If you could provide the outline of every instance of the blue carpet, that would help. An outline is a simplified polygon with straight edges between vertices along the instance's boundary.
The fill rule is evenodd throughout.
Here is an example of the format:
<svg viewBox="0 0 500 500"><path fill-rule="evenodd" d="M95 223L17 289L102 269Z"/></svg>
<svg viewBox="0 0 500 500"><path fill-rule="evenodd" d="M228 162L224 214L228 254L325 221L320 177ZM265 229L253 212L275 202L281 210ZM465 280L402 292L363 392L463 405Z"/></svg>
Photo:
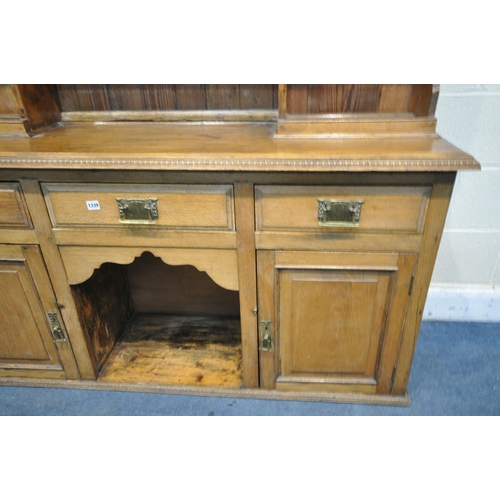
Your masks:
<svg viewBox="0 0 500 500"><path fill-rule="evenodd" d="M0 415L6 416L41 415L69 415L88 416L127 415L142 416L197 415L206 416L257 415L338 416L387 415L500 415L500 323L470 323L424 322L421 329L408 388L412 402L411 407L404 408L381 406L307 402L217 398L191 396L80 390L9 387L0 387Z"/></svg>

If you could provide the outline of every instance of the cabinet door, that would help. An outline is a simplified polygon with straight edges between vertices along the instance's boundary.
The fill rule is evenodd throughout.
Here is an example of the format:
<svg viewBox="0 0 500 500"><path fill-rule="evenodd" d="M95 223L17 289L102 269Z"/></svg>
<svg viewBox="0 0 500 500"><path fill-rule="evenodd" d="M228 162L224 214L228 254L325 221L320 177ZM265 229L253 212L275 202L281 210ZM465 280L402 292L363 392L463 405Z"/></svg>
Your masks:
<svg viewBox="0 0 500 500"><path fill-rule="evenodd" d="M408 301L412 276L416 261L416 254L380 253L343 253L258 251L258 273L261 385L269 389L316 392L321 391L367 393L389 393ZM271 335L271 345L264 337Z"/></svg>
<svg viewBox="0 0 500 500"><path fill-rule="evenodd" d="M64 326L58 313L56 303L39 249L35 246L14 246L0 245L0 377L72 378L76 378L76 367L72 351L64 331ZM53 336L50 312L58 321L62 329L56 333L57 342Z"/></svg>

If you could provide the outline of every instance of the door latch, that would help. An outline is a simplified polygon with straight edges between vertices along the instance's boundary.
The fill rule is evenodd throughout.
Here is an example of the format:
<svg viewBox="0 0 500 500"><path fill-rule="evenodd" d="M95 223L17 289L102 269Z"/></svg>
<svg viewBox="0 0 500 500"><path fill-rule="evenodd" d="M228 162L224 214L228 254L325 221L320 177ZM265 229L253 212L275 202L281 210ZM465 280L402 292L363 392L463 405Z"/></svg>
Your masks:
<svg viewBox="0 0 500 500"><path fill-rule="evenodd" d="M261 332L262 338L260 350L263 351L269 352L272 348L271 327L271 321L267 321L263 320L262 322L261 320Z"/></svg>
<svg viewBox="0 0 500 500"><path fill-rule="evenodd" d="M60 324L57 313L53 312L48 312L47 314L49 321L51 333L53 338L54 342L60 342L67 341L66 335Z"/></svg>

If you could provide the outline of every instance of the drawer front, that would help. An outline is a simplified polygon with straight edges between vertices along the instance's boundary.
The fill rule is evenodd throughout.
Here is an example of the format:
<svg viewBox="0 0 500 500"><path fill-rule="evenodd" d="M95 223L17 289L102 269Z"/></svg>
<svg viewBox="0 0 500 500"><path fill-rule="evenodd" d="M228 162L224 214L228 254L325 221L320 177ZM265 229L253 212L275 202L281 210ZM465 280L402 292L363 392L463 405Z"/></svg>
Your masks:
<svg viewBox="0 0 500 500"><path fill-rule="evenodd" d="M166 227L179 229L194 230L234 231L233 189L232 185L128 185L44 183L42 187L53 226L58 227L93 226L121 226Z"/></svg>
<svg viewBox="0 0 500 500"><path fill-rule="evenodd" d="M31 228L32 226L25 203L21 188L19 183L12 182L2 182L0 185L0 227L16 228Z"/></svg>
<svg viewBox="0 0 500 500"><path fill-rule="evenodd" d="M432 187L422 186L413 187L399 186L257 186L255 191L256 205L256 231L329 233L340 232L367 233L372 232L421 234Z"/></svg>

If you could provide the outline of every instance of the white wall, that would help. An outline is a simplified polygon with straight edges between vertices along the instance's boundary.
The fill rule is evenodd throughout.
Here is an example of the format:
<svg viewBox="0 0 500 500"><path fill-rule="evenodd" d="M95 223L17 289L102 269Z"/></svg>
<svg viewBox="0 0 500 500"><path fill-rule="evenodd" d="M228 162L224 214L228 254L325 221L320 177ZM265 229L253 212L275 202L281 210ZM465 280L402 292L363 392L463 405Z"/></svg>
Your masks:
<svg viewBox="0 0 500 500"><path fill-rule="evenodd" d="M472 155L481 165L481 172L459 172L435 267L424 314L425 319L465 321L500 321L500 84L441 85L436 115L438 120L437 130L440 135L456 146Z"/></svg>

